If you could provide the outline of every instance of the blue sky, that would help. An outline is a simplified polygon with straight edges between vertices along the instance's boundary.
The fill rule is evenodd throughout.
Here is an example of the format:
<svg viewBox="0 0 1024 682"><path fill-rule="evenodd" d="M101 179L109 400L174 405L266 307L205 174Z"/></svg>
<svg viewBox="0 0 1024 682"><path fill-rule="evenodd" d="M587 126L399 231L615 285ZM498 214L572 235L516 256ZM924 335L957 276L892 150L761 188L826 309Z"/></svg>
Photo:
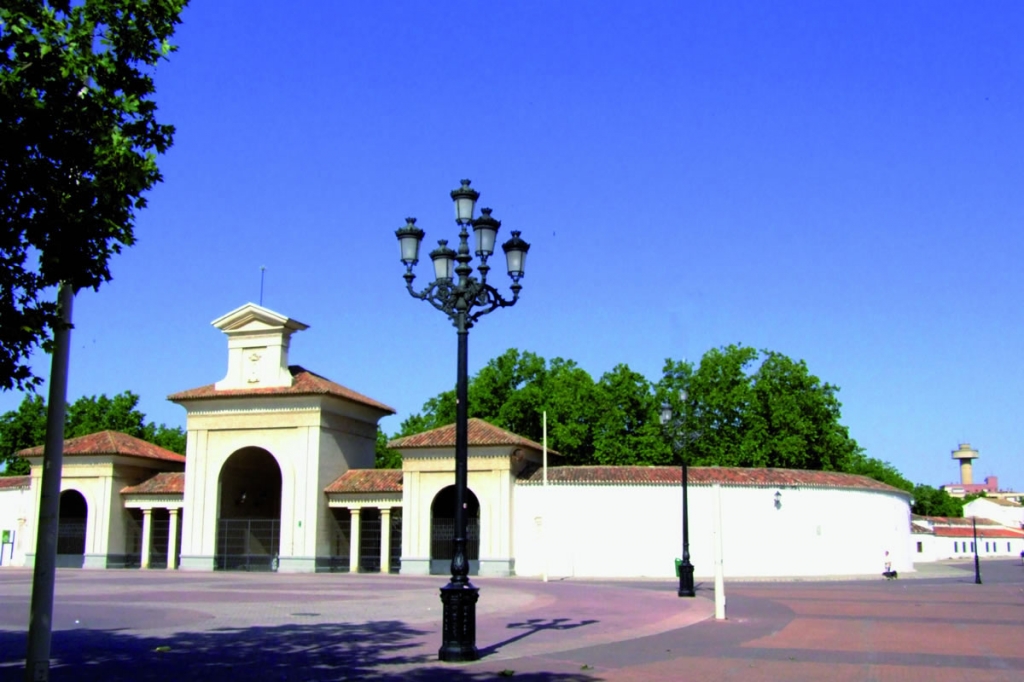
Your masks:
<svg viewBox="0 0 1024 682"><path fill-rule="evenodd" d="M266 267L264 305L311 326L292 340L292 361L396 407L399 414L381 423L389 434L426 400L455 383L456 337L446 318L405 292L394 231L416 215L429 243L457 237L448 192L467 176L503 224L501 239L517 228L532 245L522 298L516 306L483 319L470 336L470 371L510 347L574 359L597 378L620 361L656 380L666 356L697 361L708 348L738 342L804 359L813 373L842 388L843 421L869 455L891 462L913 481L938 485L958 478L950 453L965 438L981 451L974 478L997 474L1003 488L1024 489L1021 302L1024 205L1024 48L1024 6L1017 2L516 2L260 3L221 0L191 3L175 41L181 48L156 74L161 117L177 127L176 144L160 162L165 178L138 219L137 245L115 258L112 283L76 299L69 397L134 390L151 420L184 426L184 410L164 399L171 392L219 381L226 371L226 341L209 321L259 296L261 265ZM22 396L0 393L0 410L14 409ZM428 263L420 263L418 285L429 281Z"/></svg>

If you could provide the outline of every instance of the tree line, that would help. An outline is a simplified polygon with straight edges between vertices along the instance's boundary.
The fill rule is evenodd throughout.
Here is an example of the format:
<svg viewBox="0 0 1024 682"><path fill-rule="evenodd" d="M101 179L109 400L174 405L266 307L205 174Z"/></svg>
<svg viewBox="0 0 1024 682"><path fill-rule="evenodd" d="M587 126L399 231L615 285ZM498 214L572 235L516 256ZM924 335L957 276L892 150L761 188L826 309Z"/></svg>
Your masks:
<svg viewBox="0 0 1024 682"><path fill-rule="evenodd" d="M65 439L83 436L106 430L119 431L183 455L185 454L186 438L184 429L148 422L145 414L138 410L139 396L128 390L110 398L105 395L82 397L67 406L64 431ZM29 462L15 454L24 449L41 445L45 442L47 411L44 399L40 395L30 394L25 397L19 407L0 416L0 462L6 466L1 475L24 475L29 473Z"/></svg>
<svg viewBox="0 0 1024 682"><path fill-rule="evenodd" d="M840 388L813 375L803 360L794 360L781 353L735 344L709 350L698 363L667 359L656 382L620 363L596 379L573 361L560 358L547 360L533 353L512 348L488 362L468 383L468 414L538 442L542 439L542 413L547 412L549 448L558 451L569 465L679 465L684 457L695 466L768 467L832 471L864 475L913 494L915 514L962 516L962 501L937 488L911 482L889 463L868 456L841 422ZM453 388L427 400L421 411L405 419L394 437L407 436L455 422L455 392ZM387 437L378 434L378 467L401 467L401 457L386 448ZM674 418L662 425L661 410L668 403Z"/></svg>

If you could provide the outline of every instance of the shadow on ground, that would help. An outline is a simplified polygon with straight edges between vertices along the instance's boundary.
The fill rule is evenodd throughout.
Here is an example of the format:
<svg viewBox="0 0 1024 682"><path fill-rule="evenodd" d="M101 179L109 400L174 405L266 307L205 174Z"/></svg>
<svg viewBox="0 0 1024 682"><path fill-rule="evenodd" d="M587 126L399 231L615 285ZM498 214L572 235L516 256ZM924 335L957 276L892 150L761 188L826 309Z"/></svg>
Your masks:
<svg viewBox="0 0 1024 682"><path fill-rule="evenodd" d="M216 630L159 637L138 636L117 631L80 629L55 632L53 636L51 682L184 681L238 682L252 680L275 682L362 680L368 682L429 681L478 682L508 678L493 672L480 672L464 666L438 664L435 657L422 655L423 632L398 621L378 621L359 624L315 624ZM0 680L22 680L27 635L23 632L0 631ZM537 682L593 682L598 678L582 674L515 673L514 680Z"/></svg>

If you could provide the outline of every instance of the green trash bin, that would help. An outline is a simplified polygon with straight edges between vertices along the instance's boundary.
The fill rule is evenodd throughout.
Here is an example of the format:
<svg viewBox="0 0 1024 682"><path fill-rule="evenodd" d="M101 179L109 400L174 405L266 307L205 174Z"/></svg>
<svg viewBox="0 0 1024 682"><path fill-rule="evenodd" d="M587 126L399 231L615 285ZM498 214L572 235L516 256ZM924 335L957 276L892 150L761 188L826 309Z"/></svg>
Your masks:
<svg viewBox="0 0 1024 682"><path fill-rule="evenodd" d="M682 559L677 558L674 560L675 568L675 577L680 579L680 574L682 562Z"/></svg>

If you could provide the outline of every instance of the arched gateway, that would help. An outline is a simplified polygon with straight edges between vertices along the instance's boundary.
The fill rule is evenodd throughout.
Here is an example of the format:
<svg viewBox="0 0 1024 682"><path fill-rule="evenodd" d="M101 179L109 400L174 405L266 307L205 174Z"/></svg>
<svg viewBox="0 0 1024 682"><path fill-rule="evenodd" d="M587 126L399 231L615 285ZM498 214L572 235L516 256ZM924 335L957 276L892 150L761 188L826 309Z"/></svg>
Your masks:
<svg viewBox="0 0 1024 682"><path fill-rule="evenodd" d="M60 495L57 546L57 566L69 568L81 568L83 565L86 547L86 534L88 515L88 506L84 496L76 490L70 489L63 491Z"/></svg>
<svg viewBox="0 0 1024 682"><path fill-rule="evenodd" d="M450 572L451 561L454 555L456 492L455 486L451 485L438 492L431 505L431 573L443 575ZM479 569L480 527L480 504L475 494L467 488L464 502L466 511L467 533L466 557L469 562L469 573L476 576Z"/></svg>
<svg viewBox="0 0 1024 682"><path fill-rule="evenodd" d="M275 458L266 450L256 447L246 447L235 452L225 462L219 475L219 498L215 566L219 570L277 570L280 553L281 499L282 478L281 470Z"/></svg>

